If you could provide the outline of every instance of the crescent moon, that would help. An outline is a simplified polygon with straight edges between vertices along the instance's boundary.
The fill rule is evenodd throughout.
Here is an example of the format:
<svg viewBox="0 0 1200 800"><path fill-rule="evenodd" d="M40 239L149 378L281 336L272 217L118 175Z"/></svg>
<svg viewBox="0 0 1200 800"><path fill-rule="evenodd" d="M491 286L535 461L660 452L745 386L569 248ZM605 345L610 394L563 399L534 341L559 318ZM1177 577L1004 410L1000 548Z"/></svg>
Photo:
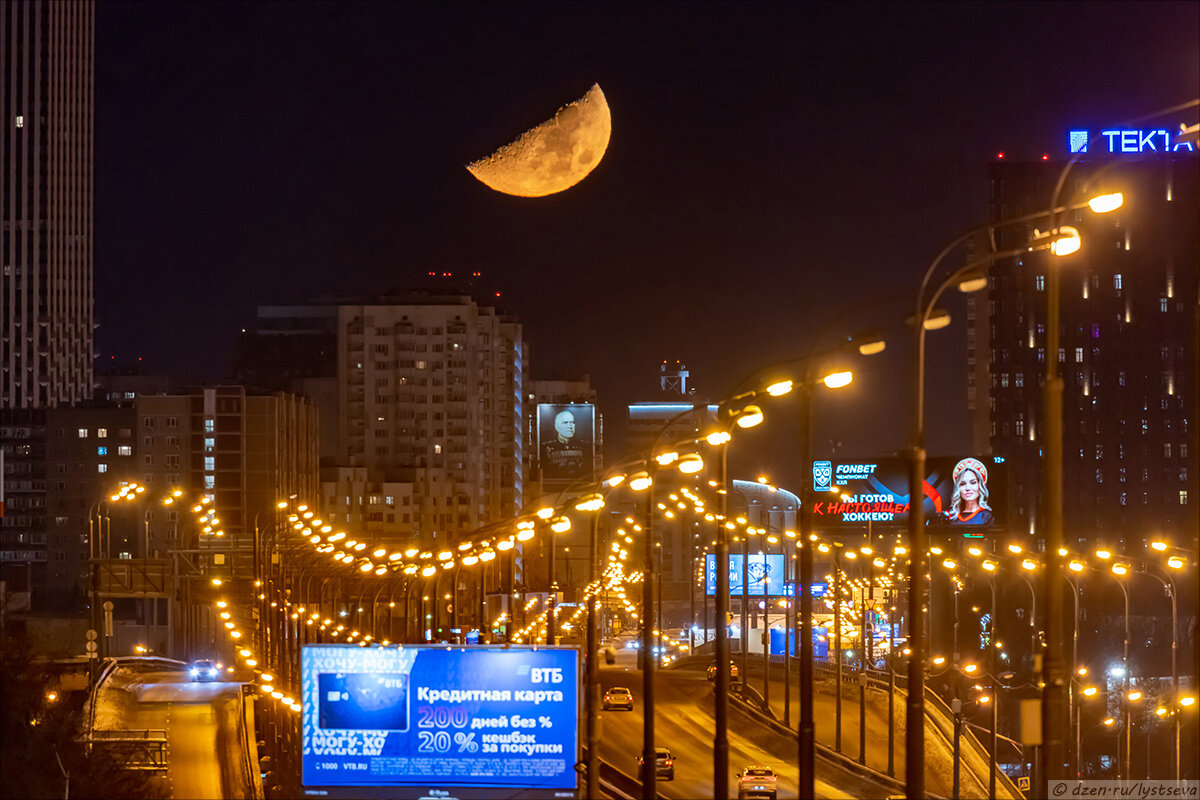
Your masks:
<svg viewBox="0 0 1200 800"><path fill-rule="evenodd" d="M495 191L522 197L540 197L561 192L577 184L596 168L606 151L611 133L611 118L605 95L596 83L583 97L562 107L552 118L527 131L514 141L501 147L491 155L468 164L466 168L477 179Z"/></svg>

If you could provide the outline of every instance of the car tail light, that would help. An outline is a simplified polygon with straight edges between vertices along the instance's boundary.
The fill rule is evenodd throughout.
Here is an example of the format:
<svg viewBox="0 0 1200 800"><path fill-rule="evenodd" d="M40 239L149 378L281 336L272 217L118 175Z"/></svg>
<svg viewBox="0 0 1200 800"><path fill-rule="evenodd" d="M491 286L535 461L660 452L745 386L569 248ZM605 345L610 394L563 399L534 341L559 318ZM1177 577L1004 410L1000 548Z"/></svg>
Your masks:
<svg viewBox="0 0 1200 800"><path fill-rule="evenodd" d="M672 766L673 764L673 759L669 758L665 760L665 765L668 766Z"/></svg>

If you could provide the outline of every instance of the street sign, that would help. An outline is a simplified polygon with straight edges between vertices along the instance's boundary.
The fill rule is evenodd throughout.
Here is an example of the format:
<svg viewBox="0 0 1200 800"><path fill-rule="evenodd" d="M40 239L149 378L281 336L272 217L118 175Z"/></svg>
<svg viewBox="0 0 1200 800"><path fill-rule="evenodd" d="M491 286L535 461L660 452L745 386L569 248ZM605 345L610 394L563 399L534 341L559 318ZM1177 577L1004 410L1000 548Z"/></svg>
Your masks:
<svg viewBox="0 0 1200 800"><path fill-rule="evenodd" d="M88 641L85 646L87 653L95 653L97 650L97 645L95 641Z"/></svg>
<svg viewBox="0 0 1200 800"><path fill-rule="evenodd" d="M85 637L88 642L94 642L98 637L97 631L93 629L90 629L86 631Z"/></svg>
<svg viewBox="0 0 1200 800"><path fill-rule="evenodd" d="M1021 791L1029 792L1030 788L1031 780L1029 776L1019 776L1017 779L1017 788Z"/></svg>

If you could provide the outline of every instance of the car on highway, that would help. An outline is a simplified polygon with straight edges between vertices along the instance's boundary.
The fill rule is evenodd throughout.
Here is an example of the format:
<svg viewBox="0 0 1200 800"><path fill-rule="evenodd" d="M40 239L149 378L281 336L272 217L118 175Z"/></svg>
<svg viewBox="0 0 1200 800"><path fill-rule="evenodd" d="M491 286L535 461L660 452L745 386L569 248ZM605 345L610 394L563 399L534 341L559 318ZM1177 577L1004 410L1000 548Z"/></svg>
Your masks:
<svg viewBox="0 0 1200 800"><path fill-rule="evenodd" d="M655 749L655 772L656 778L669 781L674 779L674 756L668 748L659 747ZM642 755L638 756L638 770L639 780L642 779L644 768L644 759Z"/></svg>
<svg viewBox="0 0 1200 800"><path fill-rule="evenodd" d="M210 660L205 659L201 659L193 662L188 671L189 676L193 682L216 681L219 676L219 666Z"/></svg>
<svg viewBox="0 0 1200 800"><path fill-rule="evenodd" d="M714 661L709 664L706 671L707 679L710 681L714 681L717 675L717 663ZM739 670L735 662L730 661L729 666L729 676L732 680L738 678L739 674Z"/></svg>
<svg viewBox="0 0 1200 800"><path fill-rule="evenodd" d="M759 765L752 765L746 767L738 773L738 800L776 800L778 779L771 767Z"/></svg>
<svg viewBox="0 0 1200 800"><path fill-rule="evenodd" d="M614 687L605 692L603 699L603 710L623 709L633 711L633 696L631 690L625 687Z"/></svg>

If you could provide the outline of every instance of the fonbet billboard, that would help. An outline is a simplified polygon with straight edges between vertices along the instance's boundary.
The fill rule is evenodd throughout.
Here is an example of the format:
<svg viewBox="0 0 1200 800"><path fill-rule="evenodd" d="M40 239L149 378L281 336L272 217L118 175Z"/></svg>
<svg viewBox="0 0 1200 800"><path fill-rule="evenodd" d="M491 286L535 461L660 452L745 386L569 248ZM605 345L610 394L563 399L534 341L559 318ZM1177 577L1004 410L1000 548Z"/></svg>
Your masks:
<svg viewBox="0 0 1200 800"><path fill-rule="evenodd" d="M411 787L413 797L429 795L429 789L466 789L457 796L572 796L577 783L578 658L575 649L535 647L362 647L346 645L307 645L302 650L302 778L308 795L361 796L361 789L338 792L338 787ZM409 797L409 792L389 791L378 796Z"/></svg>
<svg viewBox="0 0 1200 800"><path fill-rule="evenodd" d="M896 458L873 461L813 461L812 472L814 494L813 519L817 527L862 526L868 523L887 525L907 525L910 502L909 493L908 462ZM1005 464L1001 457L928 458L921 492L927 525L961 526L967 529L1002 527L1006 523L1008 497Z"/></svg>
<svg viewBox="0 0 1200 800"><path fill-rule="evenodd" d="M541 403L537 407L537 428L539 461L543 483L567 483L582 480L589 481L593 479L595 452L595 408L590 404L550 405Z"/></svg>

